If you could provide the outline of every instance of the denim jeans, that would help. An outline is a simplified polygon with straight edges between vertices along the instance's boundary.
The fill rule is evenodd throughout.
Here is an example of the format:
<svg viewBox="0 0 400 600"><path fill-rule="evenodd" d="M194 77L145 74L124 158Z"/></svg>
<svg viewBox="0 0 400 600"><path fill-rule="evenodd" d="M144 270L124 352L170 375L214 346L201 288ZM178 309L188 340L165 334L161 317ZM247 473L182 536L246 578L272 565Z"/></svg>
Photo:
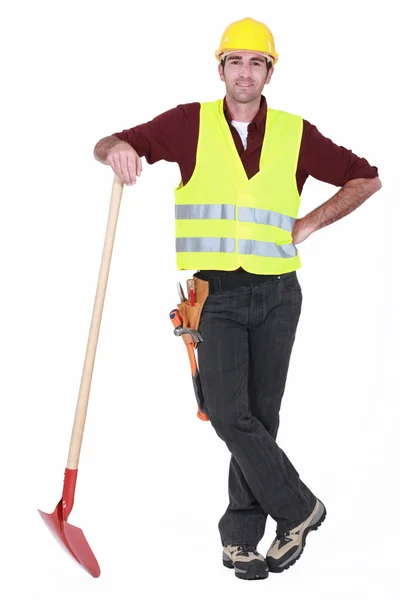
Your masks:
<svg viewBox="0 0 400 600"><path fill-rule="evenodd" d="M277 531L282 532L299 524L307 518L315 506L316 498L304 483L286 455L276 442L279 423L279 413L286 382L290 358L301 311L302 295L296 272L271 277L264 282L247 285L209 295L204 305L199 327L203 340L198 347L198 363L204 399L203 409L219 437L225 442L231 454L228 484L229 504L219 523L222 545L248 543L256 546L264 535L267 515L271 516L277 523Z"/></svg>

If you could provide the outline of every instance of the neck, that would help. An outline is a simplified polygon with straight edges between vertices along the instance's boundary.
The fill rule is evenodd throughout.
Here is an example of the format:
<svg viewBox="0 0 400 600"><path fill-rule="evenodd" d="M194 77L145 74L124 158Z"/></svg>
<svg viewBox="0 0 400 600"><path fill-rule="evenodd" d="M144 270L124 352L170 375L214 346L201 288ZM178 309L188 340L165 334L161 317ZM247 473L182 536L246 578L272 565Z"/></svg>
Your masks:
<svg viewBox="0 0 400 600"><path fill-rule="evenodd" d="M240 122L251 122L259 111L261 100L261 96L252 101L245 103L240 103L236 101L228 95L226 97L226 103L233 120Z"/></svg>

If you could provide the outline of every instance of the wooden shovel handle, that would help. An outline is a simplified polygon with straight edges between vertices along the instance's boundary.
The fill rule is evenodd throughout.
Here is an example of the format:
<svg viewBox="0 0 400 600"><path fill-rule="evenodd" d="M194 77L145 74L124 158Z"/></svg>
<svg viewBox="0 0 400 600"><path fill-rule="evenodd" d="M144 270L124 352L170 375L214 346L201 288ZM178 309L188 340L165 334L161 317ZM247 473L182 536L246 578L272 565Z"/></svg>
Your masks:
<svg viewBox="0 0 400 600"><path fill-rule="evenodd" d="M113 182L108 220L98 281L87 346L79 392L74 421L69 449L67 469L77 469L79 460L85 424L94 364L106 290L119 211L123 189L123 183L116 174Z"/></svg>

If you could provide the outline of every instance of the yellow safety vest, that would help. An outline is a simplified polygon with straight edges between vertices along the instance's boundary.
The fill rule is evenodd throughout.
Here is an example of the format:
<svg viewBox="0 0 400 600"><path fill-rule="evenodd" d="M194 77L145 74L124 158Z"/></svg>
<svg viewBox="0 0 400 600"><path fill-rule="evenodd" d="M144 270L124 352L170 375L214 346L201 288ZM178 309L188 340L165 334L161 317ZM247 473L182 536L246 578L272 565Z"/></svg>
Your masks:
<svg viewBox="0 0 400 600"><path fill-rule="evenodd" d="M230 271L241 267L245 270L257 274L280 274L298 269L301 265L297 249L292 242L292 229L298 214L300 199L296 183L296 173L303 126L303 118L281 111L267 109L266 127L260 159L260 171L248 180L223 111L223 100L201 103L199 135L195 169L189 182L175 189L176 207L176 253L178 270L216 269Z"/></svg>

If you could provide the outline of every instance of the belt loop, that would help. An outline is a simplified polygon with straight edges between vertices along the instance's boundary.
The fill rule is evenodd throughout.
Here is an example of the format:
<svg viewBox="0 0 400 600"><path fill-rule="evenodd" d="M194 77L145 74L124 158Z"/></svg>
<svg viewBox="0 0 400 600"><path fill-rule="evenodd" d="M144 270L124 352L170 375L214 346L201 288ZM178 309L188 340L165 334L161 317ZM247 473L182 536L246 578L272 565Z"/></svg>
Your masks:
<svg viewBox="0 0 400 600"><path fill-rule="evenodd" d="M222 292L221 281L220 277L218 276L209 279L209 289L210 293L218 293Z"/></svg>

